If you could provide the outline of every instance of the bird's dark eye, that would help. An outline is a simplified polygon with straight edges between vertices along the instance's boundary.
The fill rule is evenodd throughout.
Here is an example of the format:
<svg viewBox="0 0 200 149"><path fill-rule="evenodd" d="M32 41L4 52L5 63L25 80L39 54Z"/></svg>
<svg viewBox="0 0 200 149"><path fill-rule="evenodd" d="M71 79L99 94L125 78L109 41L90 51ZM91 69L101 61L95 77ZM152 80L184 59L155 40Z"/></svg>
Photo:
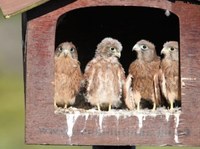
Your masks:
<svg viewBox="0 0 200 149"><path fill-rule="evenodd" d="M110 50L113 51L116 49L112 47L111 46Z"/></svg>
<svg viewBox="0 0 200 149"><path fill-rule="evenodd" d="M70 50L71 52L75 52L73 51L76 49L72 48Z"/></svg>
<svg viewBox="0 0 200 149"><path fill-rule="evenodd" d="M172 47L169 49L172 51L175 49Z"/></svg>
<svg viewBox="0 0 200 149"><path fill-rule="evenodd" d="M143 45L141 46L143 50L147 49L147 46L145 45Z"/></svg>
<svg viewBox="0 0 200 149"><path fill-rule="evenodd" d="M62 46L59 46L58 49L60 52L63 50Z"/></svg>

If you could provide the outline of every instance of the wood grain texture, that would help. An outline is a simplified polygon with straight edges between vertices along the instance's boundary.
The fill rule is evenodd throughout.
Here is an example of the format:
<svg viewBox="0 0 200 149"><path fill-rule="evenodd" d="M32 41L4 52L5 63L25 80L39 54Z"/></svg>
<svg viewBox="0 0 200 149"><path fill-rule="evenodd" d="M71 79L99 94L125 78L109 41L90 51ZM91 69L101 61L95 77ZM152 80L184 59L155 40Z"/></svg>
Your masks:
<svg viewBox="0 0 200 149"><path fill-rule="evenodd" d="M199 126L197 119L199 119L200 117L199 113L200 111L198 107L200 106L200 95L199 91L200 85L199 79L200 79L198 74L200 73L199 66L200 66L199 55L200 43L198 38L200 37L200 7L197 5L192 5L190 4L186 5L180 2L178 2L173 5L173 10L178 16L180 20L180 61L181 79L184 82L185 86L181 88L182 107L183 113L181 117L182 124L180 126L180 135L182 138L182 143L186 145L200 146L200 130ZM187 10L193 10L186 13L185 11ZM177 9L181 7L183 9Z"/></svg>
<svg viewBox="0 0 200 149"><path fill-rule="evenodd" d="M127 0L115 0L111 1L103 0L77 0L34 19L28 21L27 25L26 40L26 64L26 138L26 143L31 144L60 144L93 145L179 145L200 146L200 126L197 120L200 118L200 111L198 107L200 106L200 94L199 90L200 86L199 75L200 71L199 66L200 66L199 59L200 55L198 51L200 48L200 44L199 40L200 36L200 10L198 5L194 5L181 2L172 3L168 1L152 0L137 0L133 1ZM180 62L181 78L184 82L185 86L181 88L182 96L182 113L181 113L179 125L175 133L176 123L175 124L176 117L170 116L168 122L163 114L155 117L147 117L143 122L143 126L139 134L138 131L139 120L137 116L124 117L120 117L117 124L115 116L111 115L105 118L103 122L103 132L100 133L97 128L99 119L99 115L90 115L88 118L85 130L81 133L85 120L84 115L79 115L73 128L73 135L70 139L66 132L67 128L66 121L66 117L63 115L55 115L53 104L54 89L51 83L54 79L54 62L53 58L54 54L55 36L56 25L58 17L65 13L78 8L89 7L92 6L142 6L166 9L171 11L178 15L180 22ZM176 132L179 138L179 143L177 144L174 139ZM35 8L33 12L29 12L29 14L38 12ZM49 4L54 5L54 0Z"/></svg>
<svg viewBox="0 0 200 149"><path fill-rule="evenodd" d="M8 16L13 15L17 13L26 11L27 10L37 6L43 3L49 1L47 0L0 0L0 6L4 15L8 17Z"/></svg>

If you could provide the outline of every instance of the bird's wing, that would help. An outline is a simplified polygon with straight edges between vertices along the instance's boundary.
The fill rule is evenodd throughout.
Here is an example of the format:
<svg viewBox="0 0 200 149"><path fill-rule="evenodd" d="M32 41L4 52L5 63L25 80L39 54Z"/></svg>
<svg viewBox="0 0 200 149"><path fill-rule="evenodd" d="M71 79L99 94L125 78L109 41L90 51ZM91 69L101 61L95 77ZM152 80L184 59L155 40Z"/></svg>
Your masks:
<svg viewBox="0 0 200 149"><path fill-rule="evenodd" d="M159 71L156 73L155 74L153 80L153 82L154 92L156 105L160 105L161 103L160 87L159 82L159 76L161 72Z"/></svg>
<svg viewBox="0 0 200 149"><path fill-rule="evenodd" d="M95 63L97 63L93 60L91 60L87 65L85 69L84 75L84 79L83 83L85 87L87 93L88 90L90 90L91 85L94 79L95 69Z"/></svg>
<svg viewBox="0 0 200 149"><path fill-rule="evenodd" d="M118 80L121 87L120 87L122 90L122 94L124 98L124 88L126 80L125 73L123 68L121 64L120 63L118 69L117 74L119 79Z"/></svg>
<svg viewBox="0 0 200 149"><path fill-rule="evenodd" d="M161 91L165 98L166 96L167 98L167 93L166 82L165 75L163 71L162 70L161 68L159 71L158 78L159 76L159 83L161 90Z"/></svg>
<svg viewBox="0 0 200 149"><path fill-rule="evenodd" d="M133 97L133 92L132 87L133 77L130 73L127 77L127 78L123 87L124 99L124 101L126 105L128 108L128 109L132 110L135 109L135 101L132 100L134 100Z"/></svg>

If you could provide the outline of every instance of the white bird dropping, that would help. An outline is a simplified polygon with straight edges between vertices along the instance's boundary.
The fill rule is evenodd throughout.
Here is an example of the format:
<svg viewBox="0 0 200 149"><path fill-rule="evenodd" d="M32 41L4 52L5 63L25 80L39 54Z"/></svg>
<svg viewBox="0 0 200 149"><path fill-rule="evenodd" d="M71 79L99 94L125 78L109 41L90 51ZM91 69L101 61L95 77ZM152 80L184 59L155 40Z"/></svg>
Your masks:
<svg viewBox="0 0 200 149"><path fill-rule="evenodd" d="M139 127L137 133L140 133L140 130L143 126L143 120L145 120L145 118L144 114L140 113L139 113L136 115L138 119L138 121L139 125L138 123Z"/></svg>
<svg viewBox="0 0 200 149"><path fill-rule="evenodd" d="M89 115L89 113L86 113L84 117L85 117L85 121L83 129L82 128L81 132L85 132L84 131L86 127L86 125Z"/></svg>
<svg viewBox="0 0 200 149"><path fill-rule="evenodd" d="M167 10L166 9L165 14L168 18L170 16L170 12L171 11Z"/></svg>
<svg viewBox="0 0 200 149"><path fill-rule="evenodd" d="M75 112L77 113L72 114L74 113L70 113L66 114L67 126L67 134L70 139L70 141L73 134L73 128L76 121L80 114L79 112Z"/></svg>
<svg viewBox="0 0 200 149"><path fill-rule="evenodd" d="M166 111L165 115L167 123L168 121L169 123L169 120L171 113L167 111Z"/></svg>
<svg viewBox="0 0 200 149"><path fill-rule="evenodd" d="M174 137L174 141L177 143L179 143L178 133L179 119L180 113L176 113L174 114L175 118L174 116L175 124L175 128Z"/></svg>
<svg viewBox="0 0 200 149"><path fill-rule="evenodd" d="M100 113L99 116L99 123L100 131L102 134L103 130L102 124L103 122L104 114Z"/></svg>

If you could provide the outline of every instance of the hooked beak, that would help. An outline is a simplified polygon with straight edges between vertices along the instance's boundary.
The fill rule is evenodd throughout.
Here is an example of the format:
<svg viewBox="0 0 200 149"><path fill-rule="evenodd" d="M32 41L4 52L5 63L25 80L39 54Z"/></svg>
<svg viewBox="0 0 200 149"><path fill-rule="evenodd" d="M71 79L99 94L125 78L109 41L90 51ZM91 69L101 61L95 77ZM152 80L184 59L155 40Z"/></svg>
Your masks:
<svg viewBox="0 0 200 149"><path fill-rule="evenodd" d="M66 58L69 53L69 51L67 50L63 50L63 53Z"/></svg>
<svg viewBox="0 0 200 149"><path fill-rule="evenodd" d="M115 52L115 56L119 58L121 57L121 53L119 52Z"/></svg>
<svg viewBox="0 0 200 149"><path fill-rule="evenodd" d="M138 44L135 44L133 48L132 47L132 51L139 51L140 48Z"/></svg>
<svg viewBox="0 0 200 149"><path fill-rule="evenodd" d="M163 54L164 55L170 52L169 51L169 50L165 48L164 47L161 51L161 56Z"/></svg>
<svg viewBox="0 0 200 149"><path fill-rule="evenodd" d="M161 59L163 59L169 51L165 48L164 47L161 51Z"/></svg>

